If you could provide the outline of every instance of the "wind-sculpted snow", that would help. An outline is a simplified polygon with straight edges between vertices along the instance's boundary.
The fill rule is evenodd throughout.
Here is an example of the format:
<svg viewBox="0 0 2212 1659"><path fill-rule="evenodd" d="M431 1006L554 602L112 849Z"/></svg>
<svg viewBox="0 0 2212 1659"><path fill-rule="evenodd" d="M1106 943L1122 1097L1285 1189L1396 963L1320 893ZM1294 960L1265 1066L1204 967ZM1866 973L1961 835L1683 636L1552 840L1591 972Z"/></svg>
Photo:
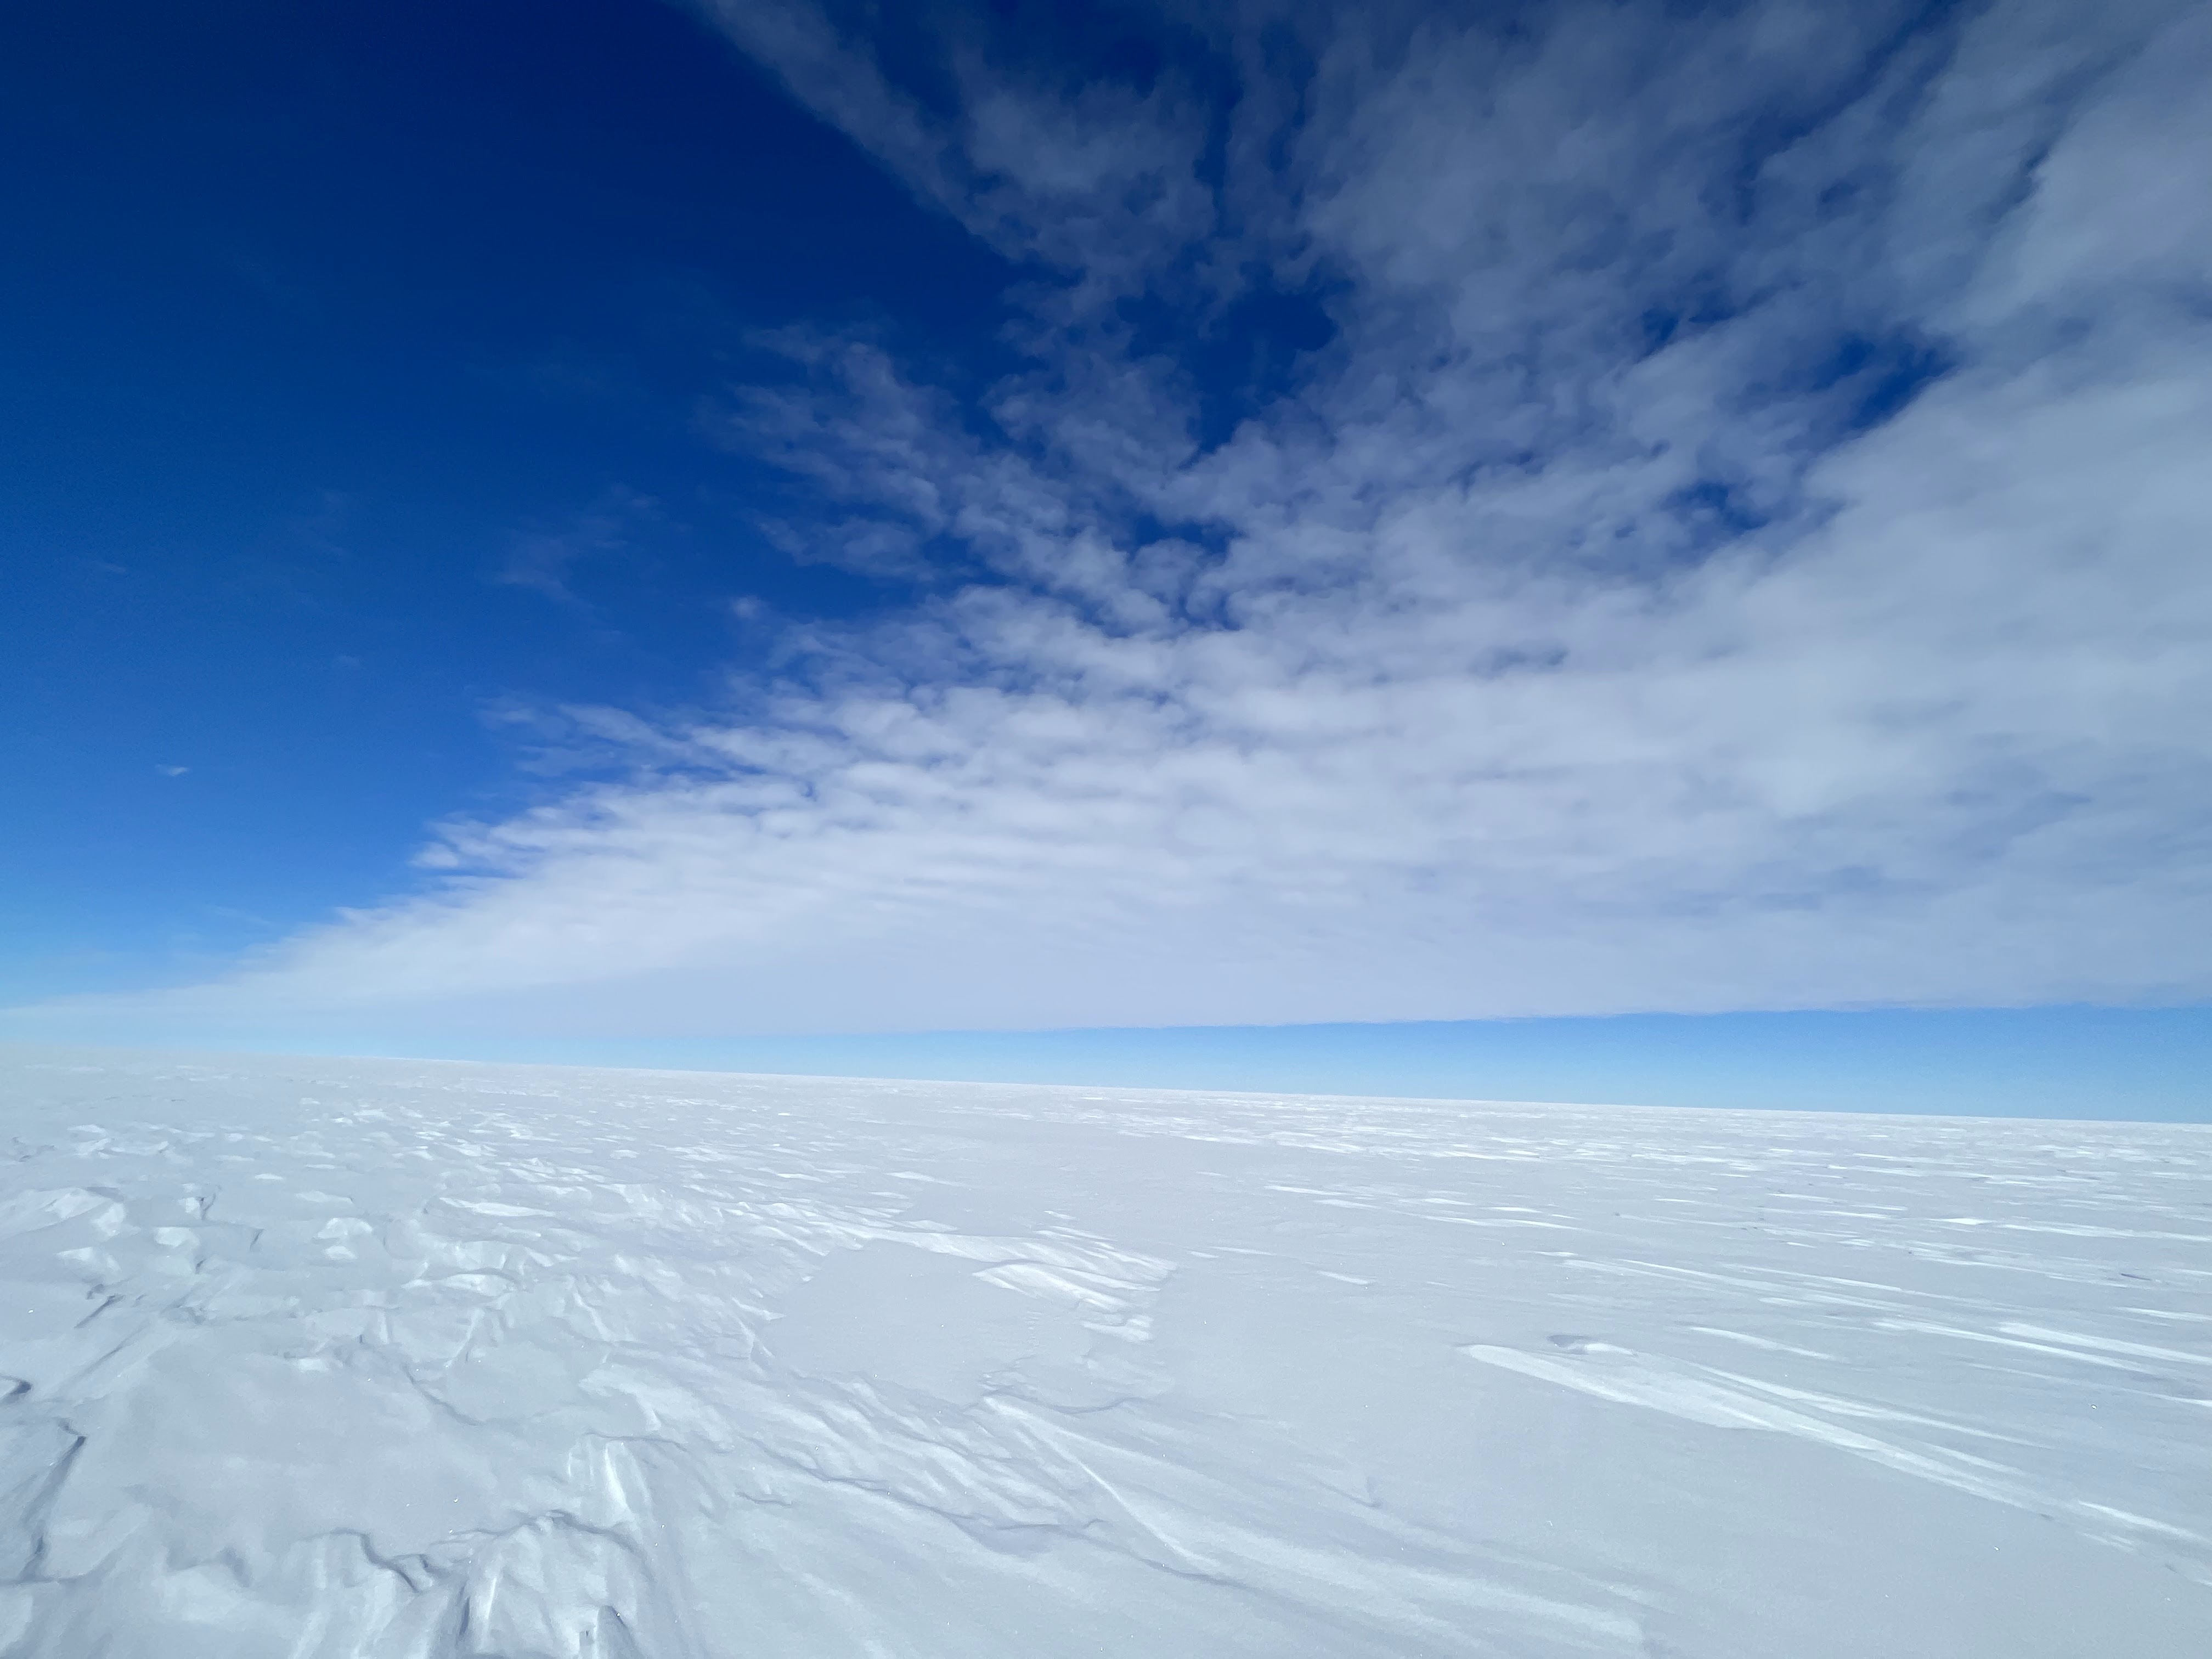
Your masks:
<svg viewBox="0 0 2212 1659"><path fill-rule="evenodd" d="M331 1060L168 1060L43 1053L7 1065L0 1249L0 1655L204 1659L1214 1656L2202 1656L2212 1629L2212 1129L1161 1094Z"/></svg>

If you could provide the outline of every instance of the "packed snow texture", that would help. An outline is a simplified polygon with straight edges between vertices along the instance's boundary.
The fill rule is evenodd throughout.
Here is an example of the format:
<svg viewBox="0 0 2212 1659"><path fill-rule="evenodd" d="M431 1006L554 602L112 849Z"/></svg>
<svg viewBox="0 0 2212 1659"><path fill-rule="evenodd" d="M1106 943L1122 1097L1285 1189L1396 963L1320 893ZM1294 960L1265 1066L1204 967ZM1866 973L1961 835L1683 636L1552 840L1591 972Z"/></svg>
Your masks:
<svg viewBox="0 0 2212 1659"><path fill-rule="evenodd" d="M164 1060L36 1053L0 1069L9 1154L1 1196L0 1654L125 1659L472 1656L2189 1656L2212 1652L2212 1127L1670 1111L836 1081L364 1061Z"/></svg>

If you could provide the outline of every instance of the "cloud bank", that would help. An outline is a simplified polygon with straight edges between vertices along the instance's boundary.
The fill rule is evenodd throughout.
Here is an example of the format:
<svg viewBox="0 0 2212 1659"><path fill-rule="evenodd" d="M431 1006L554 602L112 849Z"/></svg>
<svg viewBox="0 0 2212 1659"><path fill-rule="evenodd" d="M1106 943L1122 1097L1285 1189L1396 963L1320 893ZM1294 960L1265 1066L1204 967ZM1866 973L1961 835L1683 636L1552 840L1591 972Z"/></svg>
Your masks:
<svg viewBox="0 0 2212 1659"><path fill-rule="evenodd" d="M690 711L566 709L562 742L599 769L514 818L442 827L421 890L301 935L215 982L96 1006L197 1021L358 1018L422 1028L756 1032L1310 1020L2212 997L2212 16L2196 5L2002 3L1936 15L1902 4L1123 10L1111 40L1069 40L1032 17L949 10L876 37L858 9L746 3L711 15L795 97L1022 270L1010 374L963 392L853 336L798 332L763 342L784 368L706 411L703 438L781 465L816 510L775 530L799 556L921 580L922 600L861 624L781 628L771 665Z"/></svg>

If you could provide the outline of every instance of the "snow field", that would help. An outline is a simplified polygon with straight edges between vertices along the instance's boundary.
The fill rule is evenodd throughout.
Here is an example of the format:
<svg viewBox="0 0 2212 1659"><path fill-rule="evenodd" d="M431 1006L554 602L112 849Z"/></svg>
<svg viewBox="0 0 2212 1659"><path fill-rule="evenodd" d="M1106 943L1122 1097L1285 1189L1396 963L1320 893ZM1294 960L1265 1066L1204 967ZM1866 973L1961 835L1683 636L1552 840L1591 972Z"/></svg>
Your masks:
<svg viewBox="0 0 2212 1659"><path fill-rule="evenodd" d="M908 1656L2200 1656L2212 1650L2212 1128L1215 1096L341 1060L177 1059L19 1051L0 1076L0 1655L59 1659L385 1659Z"/></svg>

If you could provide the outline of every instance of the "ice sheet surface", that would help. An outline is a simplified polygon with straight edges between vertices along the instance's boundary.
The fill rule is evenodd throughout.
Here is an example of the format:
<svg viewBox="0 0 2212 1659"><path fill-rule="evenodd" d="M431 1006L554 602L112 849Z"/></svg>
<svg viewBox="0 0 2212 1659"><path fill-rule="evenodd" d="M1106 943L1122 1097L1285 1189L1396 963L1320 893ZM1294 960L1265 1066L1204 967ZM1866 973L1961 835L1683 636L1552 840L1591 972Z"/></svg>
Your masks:
<svg viewBox="0 0 2212 1659"><path fill-rule="evenodd" d="M259 1656L1012 1656L1575 1655L1881 1659L2212 1654L2212 1128L1227 1097L331 1060L164 1060L15 1053L0 1068L0 1653L67 1659L259 1659Z"/></svg>

